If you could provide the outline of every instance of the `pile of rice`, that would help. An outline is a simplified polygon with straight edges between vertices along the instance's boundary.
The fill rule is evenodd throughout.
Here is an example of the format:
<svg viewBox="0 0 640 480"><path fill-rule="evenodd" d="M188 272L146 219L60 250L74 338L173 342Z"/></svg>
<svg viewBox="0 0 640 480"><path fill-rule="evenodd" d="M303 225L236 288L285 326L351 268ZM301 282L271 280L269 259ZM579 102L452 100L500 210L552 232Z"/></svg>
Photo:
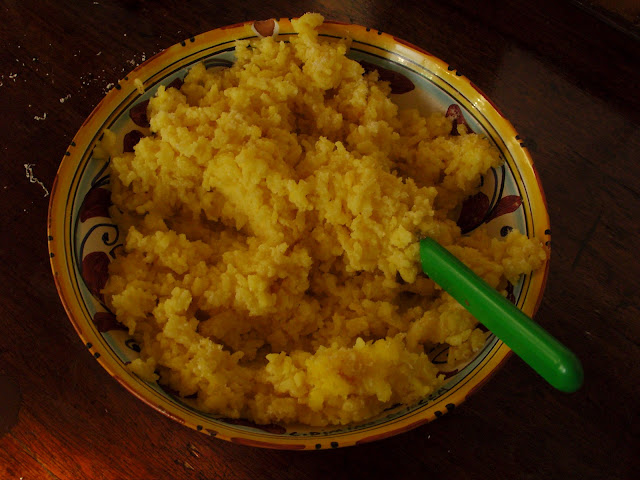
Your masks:
<svg viewBox="0 0 640 480"><path fill-rule="evenodd" d="M369 418L396 403L410 403L434 391L444 380L425 352L437 345L448 344L451 365L472 357L483 345L486 337L470 314L420 272L418 239L423 236L435 238L498 290L542 265L547 255L540 243L514 231L503 240L489 238L483 228L463 237L453 218L462 201L479 185L480 176L500 163L499 152L484 138L460 128L451 136L452 121L439 113L423 118L416 110L399 110L390 98L390 86L346 57L349 41L320 41L315 30L324 18L310 13L292 22L299 35L286 44L270 38L236 42L236 63L230 68L208 72L203 65L193 66L180 89L160 87L147 108L153 135L141 139L134 151L112 158L112 217L127 234L123 251L110 266L110 276L103 293L115 315L141 343L142 352L129 367L142 378L168 385L206 412L263 423L345 424Z"/></svg>

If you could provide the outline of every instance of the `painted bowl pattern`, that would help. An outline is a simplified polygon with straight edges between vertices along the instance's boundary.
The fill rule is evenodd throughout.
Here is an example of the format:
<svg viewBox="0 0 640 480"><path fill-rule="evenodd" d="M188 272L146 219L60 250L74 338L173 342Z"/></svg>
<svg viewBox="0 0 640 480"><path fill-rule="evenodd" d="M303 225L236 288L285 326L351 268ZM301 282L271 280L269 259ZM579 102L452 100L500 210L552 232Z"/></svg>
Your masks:
<svg viewBox="0 0 640 480"><path fill-rule="evenodd" d="M429 353L434 363L441 366L448 380L439 390L411 405L395 405L375 418L357 424L319 428L297 425L256 425L247 421L222 418L199 411L169 390L157 384L143 381L129 371L125 366L139 354L140 347L108 309L100 292L107 280L109 263L122 245L124 235L110 218L109 161L95 147L106 129L113 131L123 151L132 151L138 140L149 133L146 105L160 85L179 86L191 66L202 61L209 68L227 68L234 60L234 41L271 35L283 40L294 34L290 19L273 19L265 21L243 23L211 31L188 39L156 55L130 73L111 90L84 123L65 153L52 190L48 222L49 248L53 273L60 296L70 319L88 349L107 371L132 393L164 414L194 429L233 442L262 447L286 449L313 449L334 448L369 442L407 431L451 411L488 379L510 354L510 349L491 334L483 349L470 361L451 370L446 368L447 347L438 348ZM424 113L440 110L453 119L454 127L461 122L475 132L486 135L501 152L504 164L483 177L480 192L466 199L460 210L458 224L465 233L485 223L492 236L505 236L514 228L549 245L550 239L549 221L542 188L525 145L512 126L486 96L456 70L428 53L395 37L365 27L326 21L319 29L323 37L351 37L353 41L349 56L362 64L366 70L378 69L381 79L391 82L393 100L400 106L416 106ZM540 271L522 277L516 285L508 285L508 298L530 316L534 314L542 298L549 263ZM135 79L142 81L145 91L141 94L134 84Z"/></svg>

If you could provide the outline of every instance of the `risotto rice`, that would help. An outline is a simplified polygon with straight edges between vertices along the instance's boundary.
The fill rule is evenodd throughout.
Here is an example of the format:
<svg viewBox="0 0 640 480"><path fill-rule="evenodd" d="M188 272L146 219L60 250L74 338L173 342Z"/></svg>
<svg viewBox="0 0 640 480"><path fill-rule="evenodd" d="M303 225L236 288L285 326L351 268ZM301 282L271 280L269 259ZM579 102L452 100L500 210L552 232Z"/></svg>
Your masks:
<svg viewBox="0 0 640 480"><path fill-rule="evenodd" d="M248 418L258 423L299 422L311 425L345 424L366 419L397 403L410 403L432 392L445 380L425 352L446 343L451 365L469 358L482 348L486 337L470 314L420 272L418 241L421 236L434 237L498 290L542 265L547 255L540 243L514 231L504 239L491 239L482 227L463 237L453 217L463 199L475 190L482 174L500 163L499 152L484 138L458 127L458 135L451 135L452 121L440 113L424 117L414 110L399 110L390 98L390 86L346 56L348 40L319 41L315 29L324 19L309 13L293 23L299 35L286 44L269 37L254 41L237 41L233 67L212 71L199 64L191 68L180 89L160 87L148 105L151 135L141 139L133 151L112 158L112 217L127 234L124 248L110 266L110 277L103 292L111 309L141 344L140 358L129 365L142 378L169 386L202 410L233 418Z"/></svg>

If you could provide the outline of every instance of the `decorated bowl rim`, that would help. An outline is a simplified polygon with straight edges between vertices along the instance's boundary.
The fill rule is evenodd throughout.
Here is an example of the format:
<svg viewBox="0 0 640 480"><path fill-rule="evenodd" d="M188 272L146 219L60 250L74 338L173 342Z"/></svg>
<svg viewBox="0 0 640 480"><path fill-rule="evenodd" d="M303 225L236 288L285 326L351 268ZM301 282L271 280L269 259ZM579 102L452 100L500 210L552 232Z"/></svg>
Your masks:
<svg viewBox="0 0 640 480"><path fill-rule="evenodd" d="M410 430L435 419L452 410L487 382L506 362L512 352L505 344L498 340L492 357L475 368L484 375L447 393L442 401L431 402L407 418L402 417L392 425L382 423L365 432L359 431L304 437L287 437L265 434L255 434L213 421L207 425L180 414L165 398L157 396L157 402L138 385L141 380L134 376L110 350L104 351L84 315L72 299L70 283L71 272L63 233L63 241L58 240L66 225L69 189L58 189L60 182L68 183L75 173L80 149L76 147L87 144L89 127L99 124L97 117L109 111L112 104L125 93L136 91L135 79L143 72L153 72L163 59L184 57L180 48L205 46L226 37L231 44L234 40L258 38L262 36L254 25L264 22L248 21L211 30L185 40L158 53L144 62L123 78L97 105L81 126L64 155L52 187L49 205L47 230L50 262L57 290L68 317L85 345L105 370L130 392L145 403L166 416L192 428L231 442L267 448L299 450L333 448L366 443L385 438ZM532 202L531 193L537 195L536 222L545 233L535 235L544 240L550 255L550 228L547 204L540 178L528 150L513 126L494 103L473 83L447 64L425 50L397 37L364 26L336 21L326 20L318 31L328 36L355 37L398 48L415 58L430 62L450 83L457 94L462 89L477 96L478 101L472 107L491 116L489 124L508 138L507 145L519 169L524 167L528 179L521 182L537 186L534 192L527 191L527 202ZM531 316L535 315L543 298L550 263L547 259L542 271L536 273L537 278L535 299L528 293L521 308ZM293 32L291 18L285 19L273 19L274 35Z"/></svg>

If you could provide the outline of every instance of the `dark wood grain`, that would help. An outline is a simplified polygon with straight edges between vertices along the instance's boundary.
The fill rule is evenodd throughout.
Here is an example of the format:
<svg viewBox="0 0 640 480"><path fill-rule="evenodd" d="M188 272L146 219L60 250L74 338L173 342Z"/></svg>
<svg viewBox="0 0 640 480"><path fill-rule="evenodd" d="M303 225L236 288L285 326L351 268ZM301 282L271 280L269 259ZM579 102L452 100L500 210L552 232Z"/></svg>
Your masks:
<svg viewBox="0 0 640 480"><path fill-rule="evenodd" d="M18 381L22 399L16 424L0 437L0 479L193 479L432 478L634 478L640 449L640 307L640 221L640 44L570 2L486 1L300 1L193 2L132 0L68 2L3 0L0 4L0 214L0 313L0 375ZM106 90L137 63L193 34L244 20L297 15L314 10L334 19L367 25L406 39L454 65L486 92L515 126L531 150L546 191L553 231L553 254L548 286L537 320L574 351L585 362L585 388L572 395L559 394L515 357L476 395L438 421L385 441L337 451L303 452L268 451L225 443L181 426L144 405L115 382L89 355L68 321L55 290L48 263L45 220L48 202L42 187L26 178L24 164L32 164L32 173L49 189L66 146Z"/></svg>

